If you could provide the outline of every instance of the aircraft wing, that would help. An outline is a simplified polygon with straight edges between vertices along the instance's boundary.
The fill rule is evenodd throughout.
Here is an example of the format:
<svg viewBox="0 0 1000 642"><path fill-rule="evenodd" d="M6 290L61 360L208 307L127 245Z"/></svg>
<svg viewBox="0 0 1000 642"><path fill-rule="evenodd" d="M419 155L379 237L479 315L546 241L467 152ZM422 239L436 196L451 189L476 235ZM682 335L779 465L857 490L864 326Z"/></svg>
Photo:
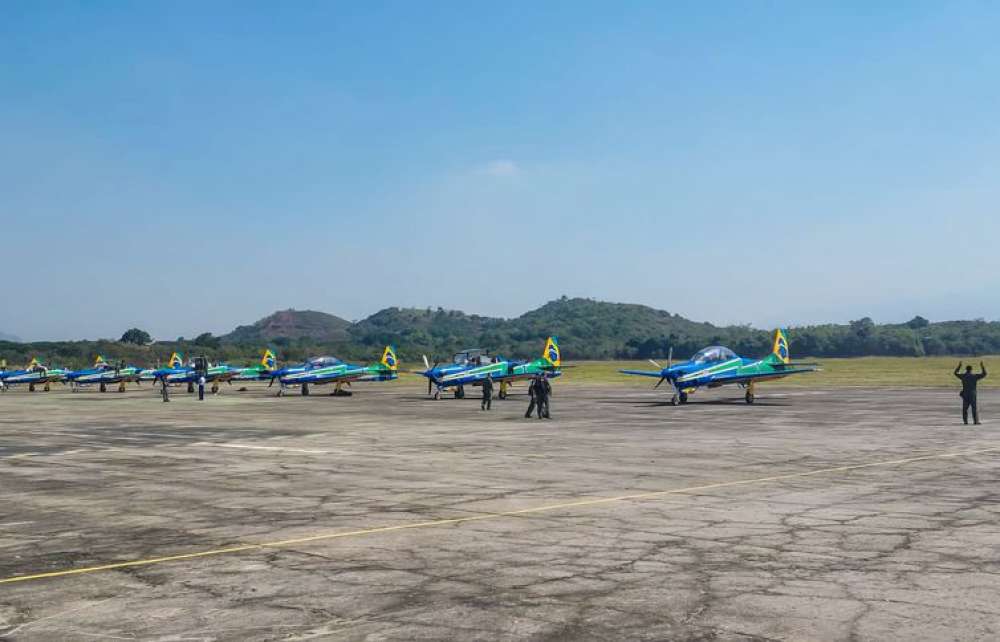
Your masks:
<svg viewBox="0 0 1000 642"><path fill-rule="evenodd" d="M619 370L620 373L630 375L645 376L649 377L662 378L662 371L625 370Z"/></svg>
<svg viewBox="0 0 1000 642"><path fill-rule="evenodd" d="M794 368L778 369L772 372L751 374L733 374L729 375L725 374L713 377L709 381L710 384L746 383L757 379L782 377L787 375L810 372L816 372L819 368L811 367L804 367L802 368Z"/></svg>

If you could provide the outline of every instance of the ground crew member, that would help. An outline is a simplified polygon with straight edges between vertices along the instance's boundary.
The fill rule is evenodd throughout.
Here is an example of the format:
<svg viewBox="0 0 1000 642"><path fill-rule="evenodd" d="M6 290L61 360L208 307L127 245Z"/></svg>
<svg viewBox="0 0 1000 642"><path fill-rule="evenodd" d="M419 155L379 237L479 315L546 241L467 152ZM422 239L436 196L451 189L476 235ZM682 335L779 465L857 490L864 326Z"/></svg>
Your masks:
<svg viewBox="0 0 1000 642"><path fill-rule="evenodd" d="M206 381L205 376L200 376L198 380L198 393L199 401L204 400L204 388Z"/></svg>
<svg viewBox="0 0 1000 642"><path fill-rule="evenodd" d="M962 384L962 390L960 393L962 400L962 414L964 424L968 425L968 417L969 411L971 408L974 424L980 425L977 403L977 385L978 381L986 377L987 373L983 361L980 362L981 372L978 374L974 374L972 365L967 366L964 373L960 373L962 366L962 362L959 363L954 372L954 376L961 380Z"/></svg>
<svg viewBox="0 0 1000 642"><path fill-rule="evenodd" d="M162 402L169 402L169 396L168 385L166 379L166 377L162 377L161 380L162 387L161 390Z"/></svg>
<svg viewBox="0 0 1000 642"><path fill-rule="evenodd" d="M482 388L482 397L481 408L483 411L490 410L493 390L493 381L491 375L488 375L486 379L483 381Z"/></svg>
<svg viewBox="0 0 1000 642"><path fill-rule="evenodd" d="M528 389L530 401L525 417L526 418L530 418L532 413L538 405L537 396L538 378L534 377L529 385ZM541 410L539 406L539 419Z"/></svg>
<svg viewBox="0 0 1000 642"><path fill-rule="evenodd" d="M529 393L531 400L525 418L530 418L532 411L537 409L537 418L540 419L549 417L548 412L548 397L551 387L544 377L538 376L533 379L529 389Z"/></svg>

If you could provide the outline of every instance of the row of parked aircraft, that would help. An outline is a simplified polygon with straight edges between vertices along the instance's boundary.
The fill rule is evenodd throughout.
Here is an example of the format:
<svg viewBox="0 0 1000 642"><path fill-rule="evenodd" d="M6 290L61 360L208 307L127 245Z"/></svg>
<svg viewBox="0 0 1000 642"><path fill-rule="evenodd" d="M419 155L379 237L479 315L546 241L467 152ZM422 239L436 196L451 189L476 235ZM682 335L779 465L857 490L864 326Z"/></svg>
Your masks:
<svg viewBox="0 0 1000 642"><path fill-rule="evenodd" d="M279 368L273 351L265 350L259 363L247 368L223 364L196 366L195 362L184 363L179 354L173 353L166 367L142 368L121 363L112 365L99 356L92 368L73 371L42 366L35 358L25 369L0 371L0 388L26 384L32 392L40 385L46 390L55 382L67 383L75 389L96 384L103 393L112 384L123 392L127 383L146 381L164 384L187 384L189 393L202 377L217 393L221 382L267 381L279 383L279 397L290 387L299 387L301 395L310 395L310 385L334 384L334 394L346 394L343 388L357 381L388 381L398 378L398 360L393 346L386 346L378 362L365 365L350 364L329 356L312 358L302 363ZM780 329L775 331L772 352L760 359L743 358L724 346L710 346L699 351L688 360L674 364L671 349L666 367L652 360L658 371L620 370L622 374L658 378L655 389L667 382L674 393L670 402L683 404L699 388L714 388L734 383L745 389L745 402L754 403L756 383L817 370L817 363L791 363L787 339ZM532 360L512 360L497 356L492 357L482 350L466 350L455 354L450 364L433 363L424 356L424 370L412 371L428 379L428 394L438 399L446 389L453 389L456 398L464 398L466 386L479 386L488 378L499 384L499 397L506 398L510 383L536 377L554 378L562 374L561 352L556 337L549 337L539 358Z"/></svg>
<svg viewBox="0 0 1000 642"><path fill-rule="evenodd" d="M173 354L165 367L143 368L123 363L112 364L99 355L92 367L80 370L46 367L36 359L21 370L0 370L0 382L5 388L25 384L33 393L39 385L48 392L52 383L67 383L75 390L95 385L103 392L110 386L117 385L120 392L124 391L127 383L147 381L168 385L186 384L190 393L200 378L211 384L213 392L218 392L219 384L225 382L270 381L279 383L279 397L290 387L298 387L303 395L310 395L310 385L334 384L334 394L344 394L343 387L359 381L388 381L398 378L398 361L394 346L386 346L378 362L365 365L351 364L330 356L314 357L302 363L279 368L275 354L270 350L265 350L259 363L248 368L223 364L206 364L200 369L193 360L186 364L178 353ZM426 370L415 371L428 379L429 393L438 399L444 390L452 388L458 398L464 397L465 386L481 384L488 377L499 383L504 397L508 383L537 376L555 377L560 375L561 358L557 338L550 337L540 358L531 361L513 360L487 356L483 351L465 351L457 355L454 363L444 366L431 366L425 356Z"/></svg>

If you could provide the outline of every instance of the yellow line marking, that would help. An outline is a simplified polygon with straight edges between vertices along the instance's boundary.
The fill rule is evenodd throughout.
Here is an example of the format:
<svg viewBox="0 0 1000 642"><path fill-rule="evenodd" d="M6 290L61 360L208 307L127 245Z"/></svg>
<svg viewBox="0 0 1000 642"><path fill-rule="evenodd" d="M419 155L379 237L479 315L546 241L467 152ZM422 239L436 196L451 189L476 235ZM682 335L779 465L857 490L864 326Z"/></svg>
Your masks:
<svg viewBox="0 0 1000 642"><path fill-rule="evenodd" d="M862 469L906 464L929 460L970 456L1000 451L1000 446L976 450L934 454L859 464L854 464L757 478L714 483L688 487L572 501L501 512L396 525L321 534L266 543L238 545L196 552L106 564L95 566L10 577L0 580L0 584L5 584L113 570L258 550L282 548L320 541L384 533L412 529L435 527L511 517L581 507L628 501L643 500L677 494L686 494L717 489L787 480Z"/></svg>

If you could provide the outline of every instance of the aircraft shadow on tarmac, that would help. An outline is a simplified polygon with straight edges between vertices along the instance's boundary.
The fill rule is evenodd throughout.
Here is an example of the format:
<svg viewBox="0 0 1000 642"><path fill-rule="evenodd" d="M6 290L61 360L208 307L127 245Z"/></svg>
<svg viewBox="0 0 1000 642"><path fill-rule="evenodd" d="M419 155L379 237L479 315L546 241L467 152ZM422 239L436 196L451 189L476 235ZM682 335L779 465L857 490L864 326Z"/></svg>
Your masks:
<svg viewBox="0 0 1000 642"><path fill-rule="evenodd" d="M737 405L744 406L748 405L744 400L739 398L725 399L692 400L685 404L675 406L669 401L639 401L635 399L609 398L593 399L595 403L619 405L629 405L637 407L676 407L679 411L687 407L710 406L724 406ZM777 400L766 400L758 398L752 406L779 407L791 406L790 403Z"/></svg>

